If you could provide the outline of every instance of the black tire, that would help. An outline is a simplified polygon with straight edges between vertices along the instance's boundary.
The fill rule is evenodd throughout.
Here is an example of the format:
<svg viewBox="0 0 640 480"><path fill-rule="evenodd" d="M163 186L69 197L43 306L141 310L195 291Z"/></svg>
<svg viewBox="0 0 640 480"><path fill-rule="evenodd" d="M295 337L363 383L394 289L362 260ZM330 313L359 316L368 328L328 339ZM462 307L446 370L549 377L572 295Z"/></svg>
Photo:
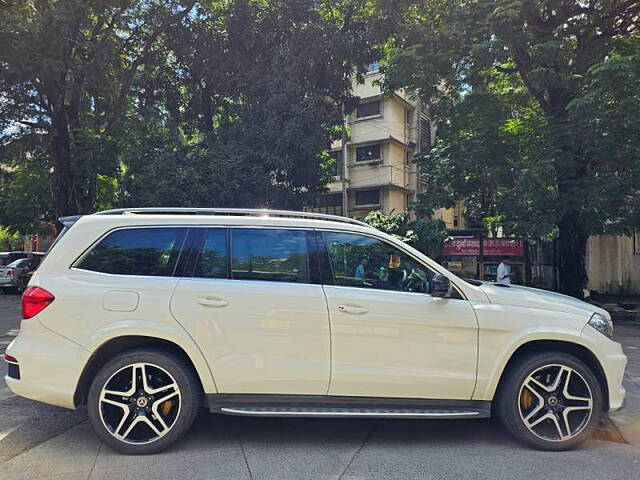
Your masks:
<svg viewBox="0 0 640 480"><path fill-rule="evenodd" d="M602 386L594 373L584 362L572 355L556 351L547 351L525 355L521 358L508 370L498 393L497 404L497 413L504 426L518 439L528 445L540 450L555 451L569 450L578 446L590 437L599 424L603 409L603 401ZM523 383L535 372L553 372L554 365L565 366L572 370L572 382L578 382L578 388L585 383L589 387L584 396L591 394L591 412L572 412L570 417L575 423L575 432L571 433L562 422L563 416L562 404L572 404L562 394L556 395L542 390L538 392L548 396L543 401L529 393L535 404L523 413L525 389ZM539 411L538 417L531 417L531 424L544 415L557 413L560 426L556 426L552 419L544 420L536 428L549 428L552 433L554 429L562 431L562 435L567 435L564 440L559 433L556 439L542 438L540 434L532 432L525 423L525 414L529 414L540 405L545 405ZM557 400L558 406L551 406L552 396ZM588 402L575 402L574 405L588 405ZM578 413L577 422L574 418L575 413Z"/></svg>
<svg viewBox="0 0 640 480"><path fill-rule="evenodd" d="M199 410L202 395L201 388L195 373L190 365L179 356L171 352L158 349L146 348L140 348L124 352L107 362L98 372L93 380L88 393L87 405L88 417L98 437L106 444L115 450L125 454L152 454L164 450L185 434L192 424ZM175 409L175 414L169 427L164 435L145 443L132 443L116 437L103 421L100 408L107 408L100 401L102 391L106 384L120 372L124 375L128 373L126 369L133 364L148 364L151 368L147 367L146 371L155 369L162 374L168 374L178 387L179 396L173 397L178 399ZM136 414L133 410L138 409L137 403L131 403L130 408L132 418L136 418ZM132 368L133 375L136 375L136 370ZM164 391L157 396L162 397ZM172 401L170 408L174 409ZM155 417L149 412L149 417ZM130 401L135 402L135 398Z"/></svg>

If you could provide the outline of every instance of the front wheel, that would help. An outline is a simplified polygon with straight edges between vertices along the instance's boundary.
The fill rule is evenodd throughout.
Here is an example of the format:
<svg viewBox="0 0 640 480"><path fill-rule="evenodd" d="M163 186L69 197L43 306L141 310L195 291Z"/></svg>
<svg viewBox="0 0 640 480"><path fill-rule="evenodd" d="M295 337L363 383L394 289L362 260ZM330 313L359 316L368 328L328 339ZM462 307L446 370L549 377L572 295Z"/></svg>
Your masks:
<svg viewBox="0 0 640 480"><path fill-rule="evenodd" d="M512 434L533 447L544 450L565 450L573 448L585 441L593 432L599 423L603 407L602 391L599 381L590 368L574 356L561 352L544 352L523 357L508 373L499 393L498 404L498 413L503 423Z"/></svg>
<svg viewBox="0 0 640 480"><path fill-rule="evenodd" d="M120 452L127 454L148 454L158 452L166 448L185 433L193 422L198 411L201 396L199 384L193 371L181 358L171 353L153 349L137 349L121 354L103 366L95 377L89 390L87 407L89 419L98 437L105 443Z"/></svg>

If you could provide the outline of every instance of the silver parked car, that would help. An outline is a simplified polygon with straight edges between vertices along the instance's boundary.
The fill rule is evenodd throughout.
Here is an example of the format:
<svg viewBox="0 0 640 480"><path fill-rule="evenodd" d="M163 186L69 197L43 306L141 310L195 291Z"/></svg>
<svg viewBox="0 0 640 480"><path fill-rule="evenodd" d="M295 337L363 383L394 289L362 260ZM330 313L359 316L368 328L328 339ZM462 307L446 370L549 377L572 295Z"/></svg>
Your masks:
<svg viewBox="0 0 640 480"><path fill-rule="evenodd" d="M33 272L35 271L43 256L42 254L34 253L30 257L22 258L15 260L9 264L0 268L0 290L5 291L14 291L20 293L25 289Z"/></svg>

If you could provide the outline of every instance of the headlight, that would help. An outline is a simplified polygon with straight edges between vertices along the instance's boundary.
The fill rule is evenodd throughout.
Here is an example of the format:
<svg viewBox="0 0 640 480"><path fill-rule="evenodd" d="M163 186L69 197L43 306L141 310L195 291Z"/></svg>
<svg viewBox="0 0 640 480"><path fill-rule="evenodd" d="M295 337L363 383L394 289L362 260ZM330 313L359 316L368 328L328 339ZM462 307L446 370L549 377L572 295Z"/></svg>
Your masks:
<svg viewBox="0 0 640 480"><path fill-rule="evenodd" d="M613 338L613 327L612 322L603 316L595 312L588 323L592 327L600 332L609 338Z"/></svg>

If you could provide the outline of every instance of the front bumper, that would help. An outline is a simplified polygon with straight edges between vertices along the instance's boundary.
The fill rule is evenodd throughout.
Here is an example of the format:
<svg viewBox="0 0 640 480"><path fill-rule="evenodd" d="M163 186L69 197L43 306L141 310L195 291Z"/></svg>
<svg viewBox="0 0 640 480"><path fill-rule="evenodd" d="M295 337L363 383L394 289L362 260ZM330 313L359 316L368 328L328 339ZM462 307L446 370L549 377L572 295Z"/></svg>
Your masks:
<svg viewBox="0 0 640 480"><path fill-rule="evenodd" d="M9 389L17 395L57 406L74 409L74 396L76 387L83 369L91 354L74 342L44 327L36 317L22 322L19 334L7 348L6 353L19 361L20 380L5 375L5 380Z"/></svg>
<svg viewBox="0 0 640 480"><path fill-rule="evenodd" d="M623 407L626 395L626 391L622 384L625 370L628 360L623 351L621 344L610 339L588 325L582 330L582 335L591 345L591 351L594 352L602 367L607 383L609 412L614 412L619 410Z"/></svg>

